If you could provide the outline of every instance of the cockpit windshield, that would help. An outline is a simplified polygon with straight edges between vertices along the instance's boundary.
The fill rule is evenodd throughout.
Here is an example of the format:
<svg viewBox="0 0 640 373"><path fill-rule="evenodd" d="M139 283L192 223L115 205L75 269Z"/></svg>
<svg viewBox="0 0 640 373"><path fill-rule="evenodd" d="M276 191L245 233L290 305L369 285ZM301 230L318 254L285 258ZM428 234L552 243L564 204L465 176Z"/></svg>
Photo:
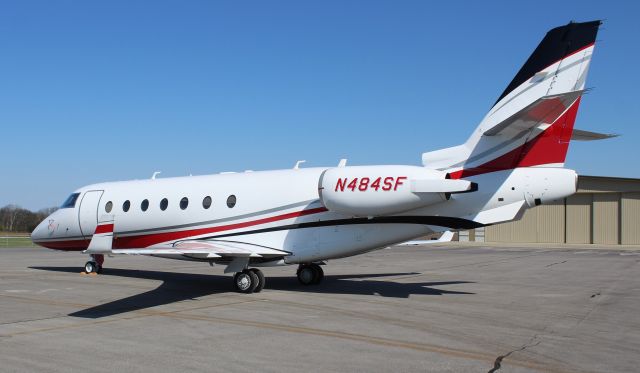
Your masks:
<svg viewBox="0 0 640 373"><path fill-rule="evenodd" d="M74 208L80 193L74 193L70 195L61 206L60 208Z"/></svg>

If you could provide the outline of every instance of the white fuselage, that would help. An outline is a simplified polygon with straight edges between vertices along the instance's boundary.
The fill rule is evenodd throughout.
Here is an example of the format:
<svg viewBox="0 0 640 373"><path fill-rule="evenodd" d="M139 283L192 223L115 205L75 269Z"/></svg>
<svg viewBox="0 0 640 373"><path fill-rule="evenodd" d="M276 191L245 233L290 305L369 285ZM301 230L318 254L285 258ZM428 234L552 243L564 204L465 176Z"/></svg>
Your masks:
<svg viewBox="0 0 640 373"><path fill-rule="evenodd" d="M418 237L436 231L466 229L513 219L526 207L535 205L535 199L545 202L575 193L575 172L566 169L537 167L493 172L467 178L478 185L478 191L450 195L449 199L430 199L428 204L397 213L365 216L332 211L324 205L319 192L319 183L323 172L332 168L315 168L236 173L102 183L80 188L74 207L59 209L41 223L32 234L33 241L48 248L64 250L86 250L101 215L112 214L115 220L113 249L144 248L191 239L211 239L241 242L283 250L291 254L280 260L282 264L311 262L354 255ZM374 194L372 198L397 200L399 193L412 194L412 173L419 174L423 168L412 166L363 166L342 168L346 174L384 174L394 178L408 178L399 186ZM355 196L359 193L377 193L371 190L361 191L355 188L342 191ZM203 204L206 197L211 197L211 205L206 209ZM227 206L229 196L235 196L235 204ZM179 204L185 198L189 201L184 210ZM162 199L167 199L166 209L161 209ZM145 212L141 207L145 200L149 203ZM123 210L128 200L128 211Z"/></svg>

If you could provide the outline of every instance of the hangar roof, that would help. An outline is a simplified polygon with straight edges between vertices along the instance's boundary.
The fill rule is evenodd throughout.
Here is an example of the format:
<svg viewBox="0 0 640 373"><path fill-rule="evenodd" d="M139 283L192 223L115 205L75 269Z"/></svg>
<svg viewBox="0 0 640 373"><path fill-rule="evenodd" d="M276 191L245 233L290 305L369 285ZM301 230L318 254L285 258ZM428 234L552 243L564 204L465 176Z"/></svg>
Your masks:
<svg viewBox="0 0 640 373"><path fill-rule="evenodd" d="M605 176L595 176L579 175L578 180L578 189L577 193L589 193L634 192L640 192L640 179L634 178L609 177Z"/></svg>

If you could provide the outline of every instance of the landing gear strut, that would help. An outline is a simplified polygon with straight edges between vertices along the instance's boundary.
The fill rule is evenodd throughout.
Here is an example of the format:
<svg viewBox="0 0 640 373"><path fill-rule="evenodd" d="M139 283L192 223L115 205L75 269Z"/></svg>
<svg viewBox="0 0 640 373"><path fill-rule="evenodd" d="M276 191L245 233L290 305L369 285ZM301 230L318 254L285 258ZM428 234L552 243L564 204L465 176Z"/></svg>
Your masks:
<svg viewBox="0 0 640 373"><path fill-rule="evenodd" d="M298 280L301 284L306 285L318 284L322 281L324 277L324 273L321 267L318 264L312 263L310 264L301 264L297 270L297 274Z"/></svg>
<svg viewBox="0 0 640 373"><path fill-rule="evenodd" d="M237 291L243 293L248 293L261 292L265 285L265 279L264 275L261 270L254 268L246 269L241 272L237 272L234 276L234 284Z"/></svg>
<svg viewBox="0 0 640 373"><path fill-rule="evenodd" d="M104 255L100 254L92 254L89 261L85 263L85 272L88 273L102 273L102 265L104 262Z"/></svg>

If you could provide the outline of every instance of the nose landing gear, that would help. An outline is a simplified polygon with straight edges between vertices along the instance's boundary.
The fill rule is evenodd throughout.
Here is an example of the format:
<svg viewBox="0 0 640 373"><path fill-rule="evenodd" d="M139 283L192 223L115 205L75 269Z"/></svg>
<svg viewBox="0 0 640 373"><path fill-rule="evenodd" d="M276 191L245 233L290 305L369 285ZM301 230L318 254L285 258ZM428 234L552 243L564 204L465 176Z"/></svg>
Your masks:
<svg viewBox="0 0 640 373"><path fill-rule="evenodd" d="M85 271L87 274L92 273L102 273L102 265L104 262L104 255L100 254L94 254L90 255L90 260L85 263Z"/></svg>

